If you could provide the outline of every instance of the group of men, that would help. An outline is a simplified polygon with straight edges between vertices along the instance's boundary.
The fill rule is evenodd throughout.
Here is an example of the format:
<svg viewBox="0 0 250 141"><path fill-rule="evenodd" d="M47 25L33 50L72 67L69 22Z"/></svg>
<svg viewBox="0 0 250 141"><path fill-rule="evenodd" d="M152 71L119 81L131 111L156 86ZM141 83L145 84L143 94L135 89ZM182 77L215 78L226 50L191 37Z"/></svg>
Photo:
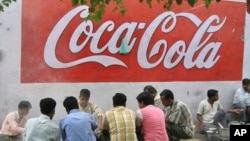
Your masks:
<svg viewBox="0 0 250 141"><path fill-rule="evenodd" d="M232 113L234 118L230 120L234 120L245 123L249 123L250 121L250 107L249 109L250 103L250 79L246 78L245 77L242 81L242 86L235 91L234 95L232 109L224 110L219 100L219 94L218 90L212 89L208 90L207 93L207 99L205 99L199 103L197 114L197 118L199 125L199 129L200 133L206 133L206 132L209 128L226 127L230 124L230 121L226 113Z"/></svg>
<svg viewBox="0 0 250 141"><path fill-rule="evenodd" d="M168 89L164 89L159 95L156 89L150 85L146 85L143 90L136 98L139 108L136 112L126 107L127 96L122 93L116 93L113 97L113 108L110 109L103 113L99 106L93 103L89 102L90 92L87 88L80 91L79 100L72 96L64 98L63 104L68 114L60 120L59 126L51 120L55 113L56 101L51 98L45 98L40 100L40 107L41 115L36 118L32 118L27 121L26 117L32 105L27 101L21 101L18 106L18 111L12 112L7 115L2 125L0 132L0 141L48 141L46 140L54 141L99 141L153 141L177 141L180 139L186 139L194 137L194 127L192 115L187 105L181 101L175 99L173 92ZM211 89L207 91L207 98L200 102L197 111L197 119L199 123L199 128L201 133L205 132L210 126L217 126L219 122L224 126L226 126L226 113L223 109L219 101L219 94L218 90ZM237 90L234 96L233 109L227 110L227 112L237 114L241 121L249 122L249 117L248 115L250 110L249 105L250 79L242 79L242 87Z"/></svg>

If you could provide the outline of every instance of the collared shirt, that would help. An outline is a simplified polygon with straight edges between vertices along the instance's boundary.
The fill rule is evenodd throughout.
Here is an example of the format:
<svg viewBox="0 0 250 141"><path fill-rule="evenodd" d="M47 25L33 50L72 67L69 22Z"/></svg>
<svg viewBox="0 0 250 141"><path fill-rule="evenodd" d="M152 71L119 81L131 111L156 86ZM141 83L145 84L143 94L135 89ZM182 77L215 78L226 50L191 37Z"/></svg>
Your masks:
<svg viewBox="0 0 250 141"><path fill-rule="evenodd" d="M141 127L142 127L144 136L144 141L169 141L169 139L166 130L164 114L162 110L152 105L149 105L145 107L138 110L137 109L136 116L136 126Z"/></svg>
<svg viewBox="0 0 250 141"><path fill-rule="evenodd" d="M103 128L105 130L109 130L110 135L111 137L111 141L137 141L136 131L135 124L135 118L136 120L135 112L123 106L118 106L112 108L105 113L105 116Z"/></svg>
<svg viewBox="0 0 250 141"><path fill-rule="evenodd" d="M88 102L87 106L85 107L83 107L79 102L79 110L85 112L92 114L96 113L98 117L99 116L101 115L102 117L103 113L101 109L100 109L98 105L94 104L95 103Z"/></svg>
<svg viewBox="0 0 250 141"><path fill-rule="evenodd" d="M54 123L47 115L42 115L37 118L33 118L28 120L25 126L24 141L60 141L60 133L59 126Z"/></svg>
<svg viewBox="0 0 250 141"><path fill-rule="evenodd" d="M243 106L243 107L248 106L250 105L250 96L249 96L250 94L247 92L241 87L237 89L234 95L233 104L239 104Z"/></svg>
<svg viewBox="0 0 250 141"><path fill-rule="evenodd" d="M27 120L27 117L26 116L22 117L20 117L18 111L13 111L15 112L10 112L6 117L2 125L2 129L0 130L0 134L11 136L15 136L23 134L24 130L24 126Z"/></svg>
<svg viewBox="0 0 250 141"><path fill-rule="evenodd" d="M63 141L96 141L96 138L94 134L94 130L96 129L97 125L95 121L93 116L90 114L85 112L81 112L77 109L74 109L70 111L69 114L62 119L60 121L60 129Z"/></svg>
<svg viewBox="0 0 250 141"><path fill-rule="evenodd" d="M194 126L191 113L186 104L180 101L176 100L175 100L172 106L170 106L166 107L165 112L165 116L167 116L168 117L170 122L177 125L188 128L186 133L191 136L195 135L194 134L194 132L190 133L190 129L192 129L193 131Z"/></svg>
<svg viewBox="0 0 250 141"><path fill-rule="evenodd" d="M200 114L201 115L204 122L207 123L213 123L214 119L214 117L217 111L223 108L222 107L222 106L219 101L215 101L212 106L208 101L208 99L206 99L202 100L199 104L197 114Z"/></svg>

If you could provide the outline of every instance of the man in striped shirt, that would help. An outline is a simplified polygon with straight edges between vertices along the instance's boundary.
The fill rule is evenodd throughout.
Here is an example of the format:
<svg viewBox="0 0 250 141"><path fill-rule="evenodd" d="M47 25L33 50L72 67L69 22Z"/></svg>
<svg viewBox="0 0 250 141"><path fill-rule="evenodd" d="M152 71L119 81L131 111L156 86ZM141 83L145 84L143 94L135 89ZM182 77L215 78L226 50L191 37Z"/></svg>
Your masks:
<svg viewBox="0 0 250 141"><path fill-rule="evenodd" d="M126 97L124 94L120 93L116 93L113 97L113 105L114 107L107 111L105 114L103 129L103 134L105 135L110 134L111 141L137 141L136 130L135 123L136 115L135 117L135 112L130 109L126 108Z"/></svg>
<svg viewBox="0 0 250 141"><path fill-rule="evenodd" d="M190 111L186 104L178 100L176 100L174 99L174 95L172 91L168 89L164 89L160 94L162 103L165 107L166 105L165 114L165 120L167 128L167 131L171 141L177 141L180 139L185 139L192 138L194 135L194 126L192 116Z"/></svg>

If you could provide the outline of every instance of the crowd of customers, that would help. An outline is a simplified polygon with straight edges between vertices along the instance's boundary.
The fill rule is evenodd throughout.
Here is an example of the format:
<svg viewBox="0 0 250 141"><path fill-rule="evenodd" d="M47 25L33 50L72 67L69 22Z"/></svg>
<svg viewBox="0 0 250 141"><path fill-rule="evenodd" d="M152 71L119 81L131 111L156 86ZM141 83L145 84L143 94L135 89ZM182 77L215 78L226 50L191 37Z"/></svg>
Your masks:
<svg viewBox="0 0 250 141"><path fill-rule="evenodd" d="M63 105L68 114L61 118L58 125L53 120L57 103L54 99L48 97L40 100L40 109L41 115L34 118L27 119L27 115L32 107L29 101L21 101L18 105L17 111L11 112L4 119L0 132L0 141L177 141L181 139L188 139L194 137L195 129L194 120L188 106L183 102L176 99L173 92L169 89L164 89L158 94L156 89L150 85L146 85L142 92L137 95L136 99L138 103L138 110L134 111L126 107L127 98L125 94L121 93L115 93L112 98L114 106L105 112L102 112L101 108L96 104L89 101L91 92L87 89L82 89L78 98L71 96L64 98ZM226 127L228 124L226 113L233 113L241 121L250 122L250 80L246 78L242 80L242 86L235 91L232 109L224 110L219 100L219 91L214 89L207 90L207 98L201 101L198 106L197 114L198 128L200 133L205 133L209 128L221 125Z"/></svg>

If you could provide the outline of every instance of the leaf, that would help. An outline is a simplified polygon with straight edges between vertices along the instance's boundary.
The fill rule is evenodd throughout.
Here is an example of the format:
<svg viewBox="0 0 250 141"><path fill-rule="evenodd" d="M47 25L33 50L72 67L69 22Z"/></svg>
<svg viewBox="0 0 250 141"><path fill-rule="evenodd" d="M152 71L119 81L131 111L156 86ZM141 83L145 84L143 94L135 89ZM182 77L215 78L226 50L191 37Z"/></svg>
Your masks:
<svg viewBox="0 0 250 141"><path fill-rule="evenodd" d="M120 12L123 16L125 14L127 10L126 6L122 5L121 8Z"/></svg>
<svg viewBox="0 0 250 141"><path fill-rule="evenodd" d="M118 10L118 7L116 7L111 11L114 12Z"/></svg>
<svg viewBox="0 0 250 141"><path fill-rule="evenodd" d="M195 0L188 0L189 5L193 7L195 3Z"/></svg>
<svg viewBox="0 0 250 141"><path fill-rule="evenodd" d="M120 0L115 0L116 4L118 5L122 3L122 1Z"/></svg>
<svg viewBox="0 0 250 141"><path fill-rule="evenodd" d="M211 3L211 0L205 0L205 7L208 8Z"/></svg>
<svg viewBox="0 0 250 141"><path fill-rule="evenodd" d="M160 2L160 0L157 0L158 5Z"/></svg>
<svg viewBox="0 0 250 141"><path fill-rule="evenodd" d="M110 0L105 0L105 3L108 4L110 3Z"/></svg>
<svg viewBox="0 0 250 141"><path fill-rule="evenodd" d="M87 1L85 0L80 0L81 5L83 5L87 4Z"/></svg>
<svg viewBox="0 0 250 141"><path fill-rule="evenodd" d="M74 6L78 5L78 0L72 0L72 6Z"/></svg>
<svg viewBox="0 0 250 141"><path fill-rule="evenodd" d="M182 4L182 0L176 0L176 2L179 6L180 5Z"/></svg>
<svg viewBox="0 0 250 141"><path fill-rule="evenodd" d="M171 7L173 0L168 0L168 5L170 5Z"/></svg>
<svg viewBox="0 0 250 141"><path fill-rule="evenodd" d="M95 7L91 7L93 6L89 7L89 11L90 13L94 13L95 11Z"/></svg>
<svg viewBox="0 0 250 141"><path fill-rule="evenodd" d="M3 12L5 11L3 10L4 8L2 4L0 4L0 11Z"/></svg>
<svg viewBox="0 0 250 141"><path fill-rule="evenodd" d="M2 4L7 7L9 7L9 5L10 5L12 1L10 0L2 0Z"/></svg>
<svg viewBox="0 0 250 141"><path fill-rule="evenodd" d="M152 8L152 0L148 0L146 1L149 7Z"/></svg>

